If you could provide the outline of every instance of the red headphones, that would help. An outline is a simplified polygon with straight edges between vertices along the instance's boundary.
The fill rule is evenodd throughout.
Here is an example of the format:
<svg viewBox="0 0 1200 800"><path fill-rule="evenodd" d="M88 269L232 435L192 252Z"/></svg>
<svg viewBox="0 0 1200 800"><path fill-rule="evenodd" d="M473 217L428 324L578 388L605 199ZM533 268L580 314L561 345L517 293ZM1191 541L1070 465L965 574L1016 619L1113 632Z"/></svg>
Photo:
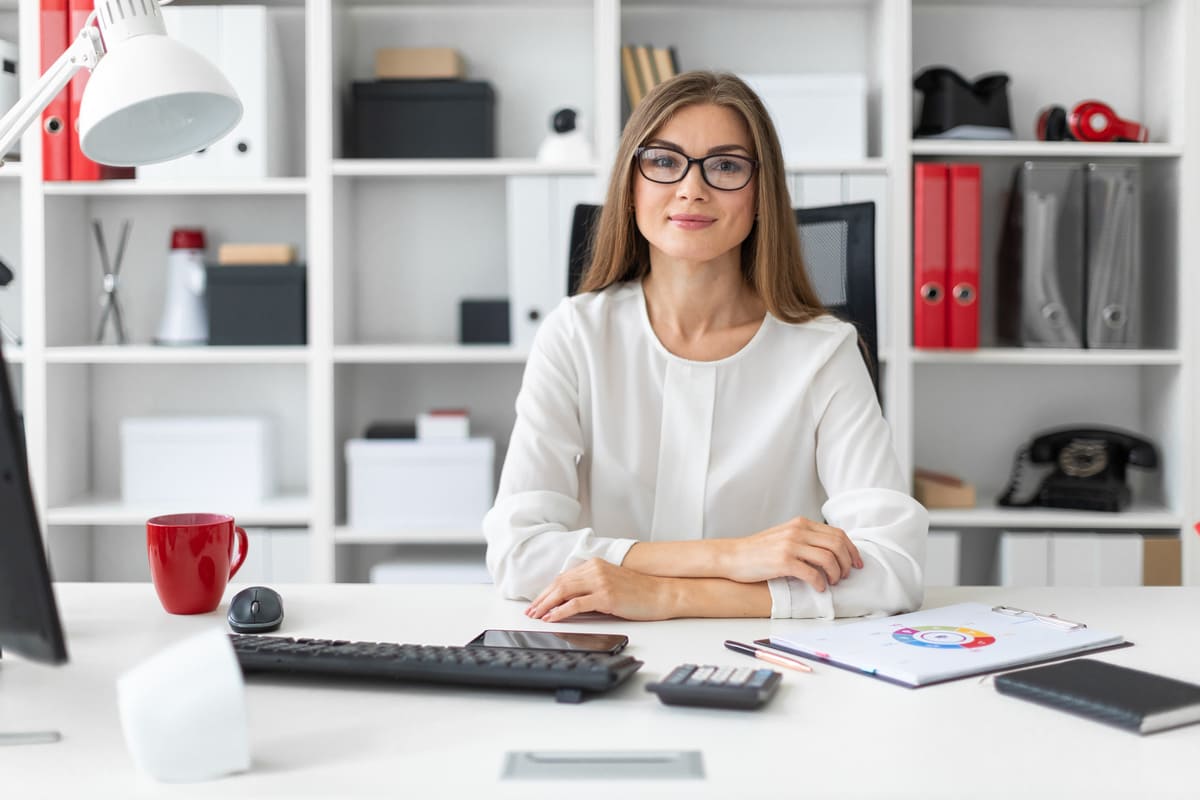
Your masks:
<svg viewBox="0 0 1200 800"><path fill-rule="evenodd" d="M1061 106L1050 106L1039 112L1036 124L1037 138L1044 141L1073 140L1096 142L1129 141L1134 142L1147 142L1149 138L1148 130L1137 122L1120 118L1110 106L1097 100L1086 100L1075 105L1069 112Z"/></svg>

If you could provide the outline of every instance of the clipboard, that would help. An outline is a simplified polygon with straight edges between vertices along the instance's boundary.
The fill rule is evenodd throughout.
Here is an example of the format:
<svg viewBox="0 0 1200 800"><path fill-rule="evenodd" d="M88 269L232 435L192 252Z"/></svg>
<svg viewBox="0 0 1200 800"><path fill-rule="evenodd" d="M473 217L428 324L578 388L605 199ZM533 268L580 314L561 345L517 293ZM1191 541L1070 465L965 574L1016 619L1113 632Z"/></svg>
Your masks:
<svg viewBox="0 0 1200 800"><path fill-rule="evenodd" d="M1086 624L1024 609L980 603L963 603L917 612L826 627L797 629L794 633L776 633L762 643L767 646L911 688L923 686L1130 645L1121 635L1088 628Z"/></svg>

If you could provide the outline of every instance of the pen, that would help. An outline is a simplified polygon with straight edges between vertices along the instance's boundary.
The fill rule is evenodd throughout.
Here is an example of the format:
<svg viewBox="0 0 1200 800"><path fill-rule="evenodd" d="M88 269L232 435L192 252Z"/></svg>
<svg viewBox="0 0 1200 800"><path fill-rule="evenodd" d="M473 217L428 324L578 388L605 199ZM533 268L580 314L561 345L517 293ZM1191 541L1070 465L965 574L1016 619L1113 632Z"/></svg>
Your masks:
<svg viewBox="0 0 1200 800"><path fill-rule="evenodd" d="M725 639L724 646L730 650L754 657L782 667L810 673L814 670L805 663L780 654L770 653L759 647Z"/></svg>

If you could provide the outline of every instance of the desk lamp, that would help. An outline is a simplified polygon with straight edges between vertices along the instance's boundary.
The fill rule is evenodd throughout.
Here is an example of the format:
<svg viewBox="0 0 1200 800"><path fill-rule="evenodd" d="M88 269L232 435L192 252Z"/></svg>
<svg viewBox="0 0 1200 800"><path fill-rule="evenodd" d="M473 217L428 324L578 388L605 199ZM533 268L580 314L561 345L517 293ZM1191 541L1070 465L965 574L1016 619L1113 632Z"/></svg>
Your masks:
<svg viewBox="0 0 1200 800"><path fill-rule="evenodd" d="M242 105L230 83L204 56L167 36L159 0L125 3L114 0L95 0L95 8L76 39L41 77L33 90L0 119L0 159L7 154L20 136L81 68L93 71L84 92L77 121L82 152L96 162L117 166L134 166L171 160L205 148L232 130L241 118Z"/></svg>
<svg viewBox="0 0 1200 800"><path fill-rule="evenodd" d="M83 153L97 162L121 166L148 164L173 159L206 147L230 131L241 118L242 104L226 78L200 54L167 37L157 0L120 4L115 0L95 0L96 6L76 40L40 78L33 91L0 118L0 160L80 68L92 69L79 112L78 125ZM50 581L28 475L27 462L14 398L0 353L0 471L7 477L0 485L0 579L0 646L38 661L55 664L67 661L66 645ZM58 732L0 733L0 745L59 740Z"/></svg>

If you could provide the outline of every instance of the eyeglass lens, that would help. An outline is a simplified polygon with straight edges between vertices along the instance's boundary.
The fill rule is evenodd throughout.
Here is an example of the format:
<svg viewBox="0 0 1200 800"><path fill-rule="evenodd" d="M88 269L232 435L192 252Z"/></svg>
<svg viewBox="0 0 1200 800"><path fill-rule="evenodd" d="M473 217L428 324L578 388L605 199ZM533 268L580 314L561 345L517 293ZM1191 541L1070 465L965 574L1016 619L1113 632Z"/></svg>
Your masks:
<svg viewBox="0 0 1200 800"><path fill-rule="evenodd" d="M729 154L715 154L697 160L707 183L715 188L725 190L737 190L747 185L753 175L754 163L751 159ZM638 155L638 163L641 173L649 180L660 183L674 183L683 179L692 163L686 156L673 150L662 148L643 148Z"/></svg>

